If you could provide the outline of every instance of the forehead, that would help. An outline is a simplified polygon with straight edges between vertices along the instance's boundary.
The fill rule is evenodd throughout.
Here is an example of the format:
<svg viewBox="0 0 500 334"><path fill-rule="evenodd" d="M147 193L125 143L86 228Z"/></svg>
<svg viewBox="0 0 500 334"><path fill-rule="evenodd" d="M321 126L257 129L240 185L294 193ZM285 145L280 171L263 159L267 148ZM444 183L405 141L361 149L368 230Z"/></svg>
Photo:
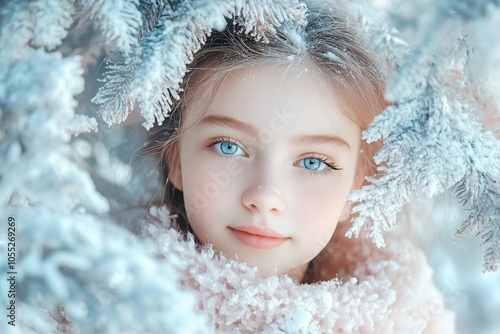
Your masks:
<svg viewBox="0 0 500 334"><path fill-rule="evenodd" d="M231 71L221 82L204 116L215 115L231 117L254 125L260 128L267 128L281 115L288 115L288 121L284 133L319 134L335 134L350 142L356 142L360 132L359 127L346 117L342 111L333 86L324 79L313 66L301 65L293 67L282 65L275 66L260 65Z"/></svg>

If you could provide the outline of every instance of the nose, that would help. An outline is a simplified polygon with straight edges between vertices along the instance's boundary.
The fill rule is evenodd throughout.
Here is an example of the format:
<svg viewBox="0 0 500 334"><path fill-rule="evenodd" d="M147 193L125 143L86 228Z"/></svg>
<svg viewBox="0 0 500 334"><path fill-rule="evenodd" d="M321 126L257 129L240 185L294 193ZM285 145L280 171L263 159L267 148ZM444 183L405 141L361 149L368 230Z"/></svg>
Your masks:
<svg viewBox="0 0 500 334"><path fill-rule="evenodd" d="M286 207L286 203L279 190L273 186L263 185L261 186L253 186L248 188L243 194L242 201L244 206L251 210L257 210L261 213L266 213L276 214L280 213L284 211Z"/></svg>

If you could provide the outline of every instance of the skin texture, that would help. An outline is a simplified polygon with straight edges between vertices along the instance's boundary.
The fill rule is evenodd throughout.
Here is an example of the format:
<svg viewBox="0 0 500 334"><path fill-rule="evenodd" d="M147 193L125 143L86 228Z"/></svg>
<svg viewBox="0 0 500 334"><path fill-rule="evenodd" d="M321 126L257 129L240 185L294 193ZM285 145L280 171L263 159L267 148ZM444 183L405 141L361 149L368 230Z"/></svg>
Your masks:
<svg viewBox="0 0 500 334"><path fill-rule="evenodd" d="M320 77L304 65L291 69L284 66L263 66L234 70L223 81L206 113L196 107L186 110L186 126L202 118L200 122L186 132L179 142L179 155L175 160L169 176L175 187L183 192L189 223L202 243L212 243L214 248L258 268L262 275L287 274L295 280L302 281L308 264L328 243L339 221L349 220L350 208L345 197L364 180L358 164L360 155L361 129L341 112L329 85ZM264 250L251 247L241 242L230 229L249 225L274 230L288 239L278 247ZM298 136L337 136L333 142L293 142ZM239 127L232 123L223 121L222 116L249 124L256 131L244 131L247 127ZM340 170L333 170L317 159L322 159Z"/></svg>

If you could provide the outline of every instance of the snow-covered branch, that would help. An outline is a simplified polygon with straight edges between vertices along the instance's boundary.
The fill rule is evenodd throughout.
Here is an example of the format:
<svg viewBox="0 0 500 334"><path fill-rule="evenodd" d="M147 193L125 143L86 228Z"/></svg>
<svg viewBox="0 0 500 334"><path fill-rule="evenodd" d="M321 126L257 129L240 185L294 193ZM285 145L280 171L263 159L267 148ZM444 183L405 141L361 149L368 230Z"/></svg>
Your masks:
<svg viewBox="0 0 500 334"><path fill-rule="evenodd" d="M115 49L127 53L137 44L139 32L143 23L141 14L139 10L139 0L80 0L80 4L83 8L79 11L81 14L80 20L90 20L105 37L109 44L114 46Z"/></svg>
<svg viewBox="0 0 500 334"><path fill-rule="evenodd" d="M108 60L108 71L103 79L104 85L92 101L100 105L100 114L109 125L123 122L137 104L145 121L143 125L148 129L156 122L160 125L169 114L173 101L179 98L180 85L193 55L203 44L213 29L222 30L226 24L226 18L239 18L245 28L245 32L252 34L257 38L265 38L264 31L285 20L304 18L305 6L297 1L290 0L274 1L214 1L199 0L187 2L174 2L176 5L153 6L157 9L164 8L160 16L148 15L144 17L155 22L145 22L145 27L155 27L150 31L146 31L139 44L128 56L119 54ZM143 10L150 7L142 6Z"/></svg>
<svg viewBox="0 0 500 334"><path fill-rule="evenodd" d="M7 56L17 59L21 57L33 47L47 48L48 50L52 50L59 46L67 35L67 31L73 22L72 16L75 10L74 1L70 0L35 0L33 1L23 0L17 1L9 1L5 7L0 10L0 15L2 18L0 26L0 53L4 58Z"/></svg>
<svg viewBox="0 0 500 334"><path fill-rule="evenodd" d="M354 207L353 212L359 214L353 220L354 225L349 231L348 236L357 235L363 226L368 230L368 234L379 247L384 246L382 231L387 230L395 225L397 214L409 200L410 196L421 189L429 198L450 189L455 189L466 208L470 208L470 214L458 231L457 236L463 236L467 230L482 236L488 246L485 255L485 271L498 270L500 263L499 251L500 201L500 141L490 132L483 130L482 126L475 121L469 109L474 108L474 104L449 96L454 92L429 84L421 94L412 99L391 106L382 114L376 118L370 127L363 135L365 140L372 142L383 139L385 144L375 157L380 176L369 178L370 184L355 192L350 196L350 200L359 204Z"/></svg>

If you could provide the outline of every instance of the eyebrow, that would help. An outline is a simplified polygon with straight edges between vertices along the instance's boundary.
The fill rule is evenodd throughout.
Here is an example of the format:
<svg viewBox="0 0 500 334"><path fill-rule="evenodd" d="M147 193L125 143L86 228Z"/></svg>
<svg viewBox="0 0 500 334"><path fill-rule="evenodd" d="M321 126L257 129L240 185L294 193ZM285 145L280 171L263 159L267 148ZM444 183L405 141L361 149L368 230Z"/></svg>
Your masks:
<svg viewBox="0 0 500 334"><path fill-rule="evenodd" d="M233 118L225 116L213 115L208 115L199 122L204 125L213 126L220 126L237 130L243 132L252 137L258 137L258 131L257 127L242 121L237 120Z"/></svg>
<svg viewBox="0 0 500 334"><path fill-rule="evenodd" d="M292 140L292 144L328 144L337 146L341 146L345 147L350 150L350 145L346 141L341 138L336 136L324 135L306 135L304 136L300 136L296 137Z"/></svg>
<svg viewBox="0 0 500 334"><path fill-rule="evenodd" d="M207 115L200 122L200 124L210 126L220 126L236 130L244 133L251 137L258 138L259 131L257 127L248 123L234 119L230 117L217 115ZM340 137L328 135L303 135L295 137L291 140L291 144L295 145L302 144L328 144L338 146L343 146L350 149L350 145Z"/></svg>

